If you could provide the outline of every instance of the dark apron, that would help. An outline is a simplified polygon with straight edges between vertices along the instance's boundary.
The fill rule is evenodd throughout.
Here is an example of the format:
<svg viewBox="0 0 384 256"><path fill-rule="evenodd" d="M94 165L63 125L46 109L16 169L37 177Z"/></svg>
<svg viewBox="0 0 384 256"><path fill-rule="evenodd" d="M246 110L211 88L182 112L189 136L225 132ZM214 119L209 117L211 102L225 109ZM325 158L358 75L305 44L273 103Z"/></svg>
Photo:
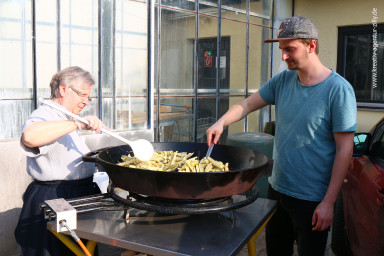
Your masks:
<svg viewBox="0 0 384 256"><path fill-rule="evenodd" d="M96 183L93 182L93 176L90 177L85 179L69 181L48 181L44 182L35 180L28 186L23 196L23 200L24 202L19 221L15 230L15 235L16 241L21 251L23 256L66 256L75 255L57 238L47 229L47 224L48 220L44 219L43 213L38 205L46 200L61 198L67 199L102 193Z"/></svg>

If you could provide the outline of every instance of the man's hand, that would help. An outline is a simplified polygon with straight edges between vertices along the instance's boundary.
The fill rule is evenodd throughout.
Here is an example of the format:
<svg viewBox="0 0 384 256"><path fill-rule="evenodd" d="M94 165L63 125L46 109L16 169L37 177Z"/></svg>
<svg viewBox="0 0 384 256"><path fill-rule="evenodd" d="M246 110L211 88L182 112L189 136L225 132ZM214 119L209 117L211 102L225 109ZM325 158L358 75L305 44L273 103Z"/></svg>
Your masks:
<svg viewBox="0 0 384 256"><path fill-rule="evenodd" d="M107 128L100 119L95 116L87 116L83 118L86 119L89 123L88 125L83 123L82 124L82 129L90 130L94 130L98 133L101 133L101 129L103 128L107 129Z"/></svg>
<svg viewBox="0 0 384 256"><path fill-rule="evenodd" d="M325 203L327 202L322 201L316 208L313 215L312 222L313 227L314 225L313 231L323 231L331 227L333 221L334 215L334 204L330 203Z"/></svg>
<svg viewBox="0 0 384 256"><path fill-rule="evenodd" d="M323 200L317 207L314 212L312 220L312 225L316 225L312 230L320 231L324 230L328 228L332 225L334 214L334 205L348 170L349 165L351 161L353 150L353 144L354 132L335 132L334 136L336 144L336 154L335 159L333 164L331 180L326 194Z"/></svg>
<svg viewBox="0 0 384 256"><path fill-rule="evenodd" d="M212 144L210 143L217 144L218 141L220 137L223 132L224 127L222 123L223 122L219 120L214 124L206 131L208 147L209 146Z"/></svg>

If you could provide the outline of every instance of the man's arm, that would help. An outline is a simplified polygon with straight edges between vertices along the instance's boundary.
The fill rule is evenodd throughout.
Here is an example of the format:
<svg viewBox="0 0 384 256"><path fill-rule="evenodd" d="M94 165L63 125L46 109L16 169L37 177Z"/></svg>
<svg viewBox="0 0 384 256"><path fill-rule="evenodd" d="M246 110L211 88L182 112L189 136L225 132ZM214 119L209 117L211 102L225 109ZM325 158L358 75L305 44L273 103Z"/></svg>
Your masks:
<svg viewBox="0 0 384 256"><path fill-rule="evenodd" d="M258 91L253 94L247 98L239 102L234 105L214 124L206 131L208 146L212 142L216 145L223 131L224 127L229 125L242 119L251 112L261 108L268 105L261 97ZM211 140L214 136L213 141Z"/></svg>
<svg viewBox="0 0 384 256"><path fill-rule="evenodd" d="M38 147L49 143L59 138L64 135L69 133L77 129L78 127L74 121L38 121L40 122L35 122L28 126L23 133L21 139L23 144L29 147Z"/></svg>
<svg viewBox="0 0 384 256"><path fill-rule="evenodd" d="M349 164L350 164L353 152L353 144L354 132L339 132L334 134L334 138L336 143L336 154L335 159L333 164L331 180L326 194L324 198L321 202L317 207L313 215L312 225L317 225L312 230L321 231L325 230L331 226L333 221L334 207L336 200L348 170Z"/></svg>
<svg viewBox="0 0 384 256"><path fill-rule="evenodd" d="M23 133L21 139L23 144L31 148L45 145L79 128L89 130L94 130L98 133L100 133L102 128L106 128L100 119L94 116L88 116L84 117L89 123L89 125L80 122L76 122L72 120L52 121L43 121L35 122L28 126Z"/></svg>

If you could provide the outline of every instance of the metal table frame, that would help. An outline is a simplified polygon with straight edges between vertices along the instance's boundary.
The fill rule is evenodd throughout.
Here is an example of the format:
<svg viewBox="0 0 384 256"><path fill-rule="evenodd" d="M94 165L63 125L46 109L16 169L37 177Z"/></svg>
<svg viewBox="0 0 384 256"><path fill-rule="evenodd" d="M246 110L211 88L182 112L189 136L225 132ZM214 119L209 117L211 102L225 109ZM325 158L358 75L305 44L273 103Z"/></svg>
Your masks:
<svg viewBox="0 0 384 256"><path fill-rule="evenodd" d="M249 205L235 210L220 213L196 215L167 215L133 209L134 216L130 217L128 221L122 218L124 211L107 211L83 214L78 216L76 233L80 238L123 248L156 256L183 255L236 255L247 243L249 255L256 255L255 240L276 210L277 201L260 198ZM56 230L54 221L48 223L47 228L52 231ZM234 200L238 200L242 196L235 196Z"/></svg>

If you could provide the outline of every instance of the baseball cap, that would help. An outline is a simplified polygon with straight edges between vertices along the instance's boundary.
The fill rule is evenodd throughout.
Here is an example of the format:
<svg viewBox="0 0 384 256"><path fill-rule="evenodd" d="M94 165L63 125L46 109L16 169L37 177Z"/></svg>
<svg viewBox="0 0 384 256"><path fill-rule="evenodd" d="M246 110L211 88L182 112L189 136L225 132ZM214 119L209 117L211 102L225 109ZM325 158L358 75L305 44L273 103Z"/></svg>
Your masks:
<svg viewBox="0 0 384 256"><path fill-rule="evenodd" d="M300 16L294 16L284 20L280 25L278 34L276 39L270 39L263 41L266 43L273 42L277 42L281 40L296 39L318 39L318 30L314 24L308 19L304 17Z"/></svg>

